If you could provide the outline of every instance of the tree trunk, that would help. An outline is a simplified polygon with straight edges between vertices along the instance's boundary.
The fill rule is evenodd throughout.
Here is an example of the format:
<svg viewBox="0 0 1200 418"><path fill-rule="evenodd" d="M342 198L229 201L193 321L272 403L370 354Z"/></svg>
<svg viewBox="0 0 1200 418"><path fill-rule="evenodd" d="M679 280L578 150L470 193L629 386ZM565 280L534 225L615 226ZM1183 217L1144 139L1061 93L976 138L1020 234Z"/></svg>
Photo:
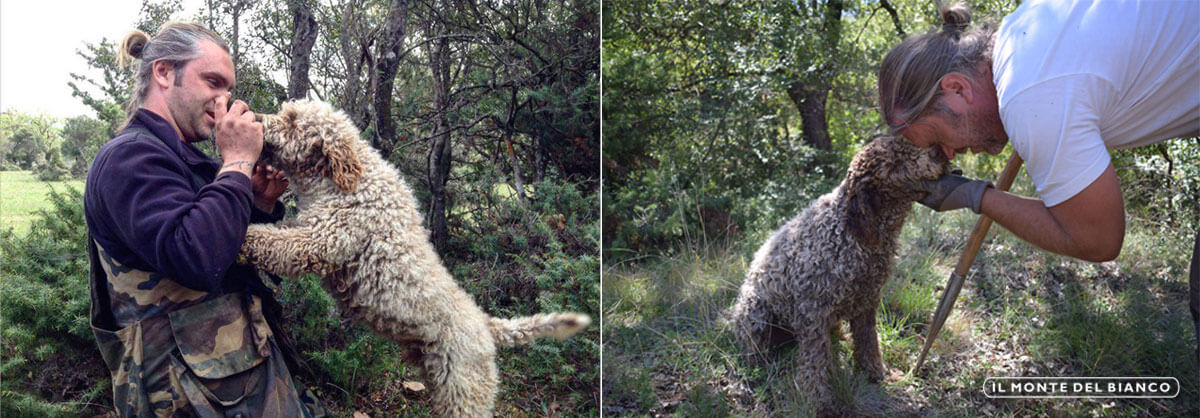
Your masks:
<svg viewBox="0 0 1200 418"><path fill-rule="evenodd" d="M826 101L830 88L826 86L809 86L796 82L787 91L789 97L797 107L801 115L803 139L805 143L822 150L832 150L832 141L828 131L828 126L826 112Z"/></svg>
<svg viewBox="0 0 1200 418"><path fill-rule="evenodd" d="M311 63L310 58L312 49L317 38L318 26L309 4L302 0L289 0L287 4L293 18L293 31L290 51L289 80L287 99L292 100L306 98L309 86L309 71Z"/></svg>
<svg viewBox="0 0 1200 418"><path fill-rule="evenodd" d="M513 186L521 204L525 204L527 198L526 197L520 164L512 144L512 139L514 132L514 121L516 117L517 103L517 86L511 86L510 91L509 111L504 125L502 137L505 144L506 153L513 170L514 182Z"/></svg>
<svg viewBox="0 0 1200 418"><path fill-rule="evenodd" d="M534 183L541 183L545 176L545 169L549 160L545 137L539 135L534 138L535 151L534 174Z"/></svg>
<svg viewBox="0 0 1200 418"><path fill-rule="evenodd" d="M238 0L229 0L227 4L227 12L231 16L232 22L232 33L229 42L231 50L231 58L235 71L238 71L240 62L240 18L243 12L251 4ZM242 90L245 83L241 83L234 86L233 97L236 99L242 95Z"/></svg>
<svg viewBox="0 0 1200 418"><path fill-rule="evenodd" d="M240 27L241 3L237 3L231 4L232 20L232 36L230 41L232 52L232 60L234 68L238 68L240 60L239 29Z"/></svg>
<svg viewBox="0 0 1200 418"><path fill-rule="evenodd" d="M400 54L404 43L408 12L408 0L393 0L387 23L386 32L378 44L378 51L376 55L374 78L372 83L375 87L374 92L375 134L373 141L375 148L379 149L385 157L389 156L396 141L396 126L391 114L392 94L395 78L401 58Z"/></svg>
<svg viewBox="0 0 1200 418"><path fill-rule="evenodd" d="M231 49L231 56L235 69L238 68L241 56L240 51L240 19L242 14L254 5L248 0L227 0L227 8L226 12L231 16L232 22L232 35L229 41Z"/></svg>
<svg viewBox="0 0 1200 418"><path fill-rule="evenodd" d="M346 74L343 94L336 96L337 106L345 111L360 130L365 130L367 126L367 120L366 111L362 97L364 93L361 78L363 62L369 59L368 55L369 35L363 33L361 12L362 6L357 0L351 0L346 4L340 5L343 9L340 25L339 47Z"/></svg>
<svg viewBox="0 0 1200 418"><path fill-rule="evenodd" d="M832 150L832 140L829 133L826 109L827 99L832 86L832 81L839 69L836 63L838 59L838 45L841 38L842 26L841 17L844 6L841 0L831 0L825 6L822 16L823 61L815 73L802 76L788 87L787 93L801 115L802 131L804 142L818 149Z"/></svg>
<svg viewBox="0 0 1200 418"><path fill-rule="evenodd" d="M449 40L443 37L433 42L430 48L429 63L433 81L433 95L435 111L435 128L428 159L428 176L431 201L429 206L428 223L431 233L431 242L440 253L444 251L448 239L446 186L451 166L451 143L450 128L447 114L449 103L450 79ZM434 31L434 36L440 34Z"/></svg>

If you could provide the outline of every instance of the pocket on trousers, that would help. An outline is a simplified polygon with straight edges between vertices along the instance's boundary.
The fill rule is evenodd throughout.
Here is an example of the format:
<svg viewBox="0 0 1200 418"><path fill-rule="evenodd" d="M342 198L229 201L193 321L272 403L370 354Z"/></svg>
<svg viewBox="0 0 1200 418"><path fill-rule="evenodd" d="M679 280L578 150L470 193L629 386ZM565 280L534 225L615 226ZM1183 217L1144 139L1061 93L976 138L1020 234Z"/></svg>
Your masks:
<svg viewBox="0 0 1200 418"><path fill-rule="evenodd" d="M238 294L229 294L210 302L171 312L169 316L173 335L183 361L196 376L205 379L220 379L244 372L262 363L265 356L257 349L255 332L242 304Z"/></svg>

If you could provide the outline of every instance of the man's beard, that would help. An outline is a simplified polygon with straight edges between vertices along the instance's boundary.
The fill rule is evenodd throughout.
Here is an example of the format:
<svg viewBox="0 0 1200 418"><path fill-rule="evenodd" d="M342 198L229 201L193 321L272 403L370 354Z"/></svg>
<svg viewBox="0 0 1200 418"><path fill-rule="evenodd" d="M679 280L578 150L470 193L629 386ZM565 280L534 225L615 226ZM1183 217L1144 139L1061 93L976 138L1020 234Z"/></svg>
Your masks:
<svg viewBox="0 0 1200 418"><path fill-rule="evenodd" d="M965 117L959 113L946 109L943 113L951 125L955 127L955 133L960 138L965 138L964 145L961 149L969 149L975 147L981 148L986 152L993 155L999 154L1008 143L1007 134L1003 131L1002 124L998 115L982 116L976 113L970 113ZM1000 127L999 132L990 132L996 127Z"/></svg>
<svg viewBox="0 0 1200 418"><path fill-rule="evenodd" d="M968 118L970 123L968 125L972 135L970 137L977 145L982 147L988 154L996 155L1002 152L1008 141L1007 135L1004 131L998 115L985 116L976 114L971 114ZM992 129L999 127L999 132L990 132Z"/></svg>
<svg viewBox="0 0 1200 418"><path fill-rule="evenodd" d="M206 140L215 140L215 126L209 127L206 118L207 114L204 109L204 104L190 97L185 97L175 96L172 100L172 108L175 113L173 116L183 138L180 139L186 142L200 142Z"/></svg>

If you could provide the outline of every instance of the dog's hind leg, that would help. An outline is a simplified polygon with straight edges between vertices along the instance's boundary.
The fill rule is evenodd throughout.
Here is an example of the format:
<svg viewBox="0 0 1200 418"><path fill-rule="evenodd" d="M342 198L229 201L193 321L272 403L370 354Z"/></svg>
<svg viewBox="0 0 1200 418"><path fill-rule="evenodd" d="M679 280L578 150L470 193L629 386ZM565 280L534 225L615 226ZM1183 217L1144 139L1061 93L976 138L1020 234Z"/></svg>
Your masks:
<svg viewBox="0 0 1200 418"><path fill-rule="evenodd" d="M456 285L440 265L430 264L392 272L383 283L371 277L358 277L358 285L348 287L345 291L353 294L338 296L339 308L355 311L357 317L365 321L376 331L399 343L414 346L420 353L411 353L405 357L415 361L431 391L432 409L437 416L470 418L491 416L498 388L498 370L495 362L496 348L489 324L489 318L474 302L470 295Z"/></svg>
<svg viewBox="0 0 1200 418"><path fill-rule="evenodd" d="M738 297L730 312L729 319L729 325L744 351L750 354L749 359L752 363L758 364L764 362L770 350L777 343L775 336L778 332L777 327L771 323L772 316L768 304L758 292L757 287L743 285Z"/></svg>
<svg viewBox="0 0 1200 418"><path fill-rule="evenodd" d="M438 340L425 344L421 350L421 361L426 383L431 386L435 413L441 416L462 418L491 417L498 388L498 372L495 360L495 348L490 331L483 321L442 322L446 328Z"/></svg>

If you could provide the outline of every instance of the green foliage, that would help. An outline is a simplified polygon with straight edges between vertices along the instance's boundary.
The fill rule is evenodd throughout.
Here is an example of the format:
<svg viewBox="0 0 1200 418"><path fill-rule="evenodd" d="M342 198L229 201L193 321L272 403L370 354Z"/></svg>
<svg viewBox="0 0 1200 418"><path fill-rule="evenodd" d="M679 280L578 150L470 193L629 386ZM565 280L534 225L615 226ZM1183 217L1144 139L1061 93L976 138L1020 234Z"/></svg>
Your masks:
<svg viewBox="0 0 1200 418"><path fill-rule="evenodd" d="M399 347L367 330L364 326L338 316L333 299L322 288L318 277L307 275L300 277L283 279L276 297L284 307L285 331L304 360L303 367L296 371L327 405L336 408L344 404L353 404L355 398L383 389L387 383L404 375L405 366L401 359Z"/></svg>
<svg viewBox="0 0 1200 418"><path fill-rule="evenodd" d="M679 239L727 238L748 231L773 228L809 201L837 185L851 156L878 128L878 119L873 115L874 69L862 55L867 52L882 54L884 41L891 36L870 18L862 18L867 6L852 2L843 5L764 2L652 2L618 1L606 5L603 68L605 76L605 248L616 258L667 250ZM832 87L826 108L833 151L817 150L805 143L801 111L807 101L802 96L823 88ZM848 37L844 33L861 33L872 28L869 36Z"/></svg>
<svg viewBox="0 0 1200 418"><path fill-rule="evenodd" d="M64 158L69 161L71 175L76 178L83 178L90 167L92 160L102 145L110 139L108 127L104 122L87 116L78 116L67 119L62 131L63 141L61 145L61 153Z"/></svg>
<svg viewBox="0 0 1200 418"><path fill-rule="evenodd" d="M0 414L9 417L47 418L52 417L73 417L78 416L78 412L74 405L49 403L26 393L4 390L0 392Z"/></svg>
<svg viewBox="0 0 1200 418"><path fill-rule="evenodd" d="M491 209L456 218L445 261L461 284L473 295L485 312L498 317L510 317L557 311L576 311L586 313L598 322L599 302L599 214L595 194L583 194L575 184L544 181L534 185L526 202L488 186L466 191L483 195L472 201L495 205ZM499 355L505 390L501 395L503 402L521 406L522 410L538 410L524 393L535 391L558 403L560 413L583 416L594 415L597 411L594 403L599 382L599 368L595 361L599 357L598 334L594 328L565 341L538 341L531 345L503 350Z"/></svg>
<svg viewBox="0 0 1200 418"><path fill-rule="evenodd" d="M434 125L442 115L452 131L453 170L446 188L452 241L446 262L489 313L503 317L562 309L598 313L599 299L599 167L599 1L539 2L526 0L501 7L487 2L463 9L434 3L410 3L391 105L397 138L376 139L374 100L379 80L374 80L391 1L358 0L345 4L305 2L317 20L319 35L311 57L309 97L330 101L345 111L389 160L395 161L424 202L429 195L427 155ZM340 316L314 278L287 278L280 290L288 327L307 366L298 371L336 411L348 413L364 403L376 403L378 415L398 414L396 380L410 377L396 346ZM247 101L256 112L274 112L285 89L274 81L296 60L291 54L292 21L283 1L242 2L218 1L192 16L182 16L182 2L145 0L139 12L137 28L152 35L162 23L170 19L202 22L236 45L237 98ZM124 126L134 71L116 66L117 40L101 39L76 51L89 70L71 74L72 94L97 113L95 119L79 117L65 122L63 142L14 140L12 134L0 136L0 150L33 161L25 166L44 165L59 151L62 165L81 176L100 145ZM596 415L599 382L597 332L593 330L566 342L545 342L501 356L505 385L500 401L530 412ZM429 47L439 27L448 27L448 106L435 106ZM4 364L5 381L16 383L36 360ZM13 330L28 337L22 343L41 341L39 333ZM30 346L21 353L44 354L57 350ZM510 184L508 195L496 189L496 177ZM54 164L41 171L55 175L63 166ZM29 257L39 257L46 249L31 247ZM211 142L198 145L213 156ZM109 402L101 396L93 399L97 405ZM67 364L52 356L46 362ZM107 381L103 374L92 381Z"/></svg>
<svg viewBox="0 0 1200 418"><path fill-rule="evenodd" d="M456 233L447 252L447 262L455 268L456 277L471 278L465 285L477 295L483 308L496 315L551 309L595 309L597 305L595 285L598 281L598 254L595 234L598 230L598 213L595 196L585 195L571 185L546 181L536 184L527 202L511 198L499 198L492 192L493 209L462 218L453 226Z"/></svg>
<svg viewBox="0 0 1200 418"><path fill-rule="evenodd" d="M60 181L68 178L71 174L71 170L63 160L62 155L58 150L52 150L46 154L50 155L47 162L36 167L35 171L39 180L48 182L51 181Z"/></svg>
<svg viewBox="0 0 1200 418"><path fill-rule="evenodd" d="M1145 286L1134 287L1107 294L1111 289L1091 289L1075 280L1066 282L1063 299L1054 304L1046 328L1040 330L1046 354L1079 368L1084 375L1097 376L1139 376L1170 371L1181 372L1185 370L1181 365L1194 362L1194 331L1188 321L1164 320L1162 301L1148 292L1147 287L1159 285L1147 280ZM1189 374L1179 373L1178 377L1182 382ZM1141 283L1143 278L1134 278Z"/></svg>
<svg viewBox="0 0 1200 418"><path fill-rule="evenodd" d="M397 379L405 375L405 364L400 361L401 348L362 328L357 328L356 332L352 332L343 348L325 347L323 351L305 351L306 357L320 374L322 380L339 391L321 390L317 396L328 394L324 398L340 396L343 403L353 405L355 399L380 390Z"/></svg>
<svg viewBox="0 0 1200 418"><path fill-rule="evenodd" d="M84 73L71 73L71 79L68 83L74 97L78 98L87 106L93 109L106 127L105 138L113 138L124 125L127 116L126 106L130 98L134 75L132 67L120 68L116 62L118 44L103 37L98 43L85 45L85 50L77 50L76 54L85 60L89 68L102 72L101 80L97 80ZM153 29L146 33L155 33Z"/></svg>
<svg viewBox="0 0 1200 418"><path fill-rule="evenodd" d="M657 401L654 391L653 383L648 368L642 367L629 367L630 363L619 362L615 364L614 356L606 355L604 371L604 410L608 413L612 413L649 411L653 409ZM606 334L609 339L613 338L612 334ZM607 346L605 350L612 350Z"/></svg>
<svg viewBox="0 0 1200 418"><path fill-rule="evenodd" d="M603 286L605 322L604 326L605 410L638 416L678 414L682 416L745 416L746 411L721 414L733 408L730 379L744 372L736 367L740 353L732 336L721 323L722 312L735 295L747 262L738 250L718 244L707 246L697 244L680 250L676 257L651 257L638 262L619 262L606 267Z"/></svg>
<svg viewBox="0 0 1200 418"><path fill-rule="evenodd" d="M1113 163L1117 170L1124 194L1127 212L1142 220L1154 222L1159 228L1178 231L1181 237L1200 229L1200 138L1181 138L1162 142L1153 146L1120 151L1113 154Z"/></svg>
<svg viewBox="0 0 1200 418"><path fill-rule="evenodd" d="M0 113L0 168L7 170L30 170L45 164L52 156L52 152L57 150L59 139L59 130L55 125L55 119L46 115L31 115L10 111Z"/></svg>
<svg viewBox="0 0 1200 418"><path fill-rule="evenodd" d="M335 302L321 286L319 277L307 276L282 280L277 293L277 299L284 307L289 324L288 333L294 340L299 351L304 352L306 347L320 347L329 339L331 331L341 326L341 322L335 310Z"/></svg>
<svg viewBox="0 0 1200 418"><path fill-rule="evenodd" d="M31 228L35 233L17 237L10 228L0 231L0 248L4 261L0 269L0 314L4 319L2 348L4 361L0 370L0 388L4 393L6 409L11 399L14 414L38 415L55 411L73 415L79 406L41 404L46 401L100 402L108 384L107 373L96 350L88 323L89 306L86 248L86 230L83 219L81 191L70 189L64 192L51 191L51 209L40 211Z"/></svg>

